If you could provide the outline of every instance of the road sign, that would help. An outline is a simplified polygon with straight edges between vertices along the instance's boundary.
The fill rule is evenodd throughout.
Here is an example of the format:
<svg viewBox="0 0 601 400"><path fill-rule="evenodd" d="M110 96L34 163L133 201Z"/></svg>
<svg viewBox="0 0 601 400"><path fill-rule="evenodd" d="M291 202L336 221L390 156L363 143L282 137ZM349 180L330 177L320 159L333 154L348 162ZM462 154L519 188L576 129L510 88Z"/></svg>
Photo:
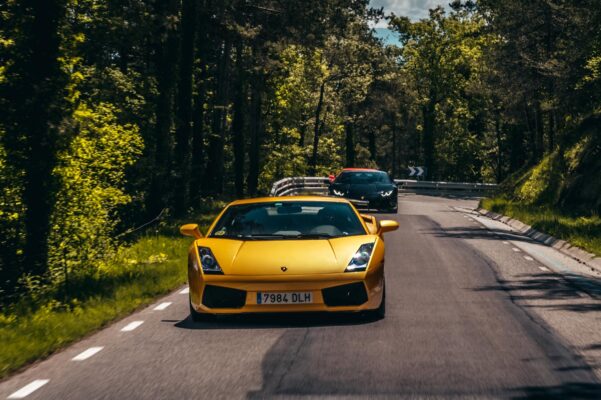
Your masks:
<svg viewBox="0 0 601 400"><path fill-rule="evenodd" d="M425 174L426 168L421 166L417 166L419 167L408 167L409 171L409 176L412 177L422 178Z"/></svg>

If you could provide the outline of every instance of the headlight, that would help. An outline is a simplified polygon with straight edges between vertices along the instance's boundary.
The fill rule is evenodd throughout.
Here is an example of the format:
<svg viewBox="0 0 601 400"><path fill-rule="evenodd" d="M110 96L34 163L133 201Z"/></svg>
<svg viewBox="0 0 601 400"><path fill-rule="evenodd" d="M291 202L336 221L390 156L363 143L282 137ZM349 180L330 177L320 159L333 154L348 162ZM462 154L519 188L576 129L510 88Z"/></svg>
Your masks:
<svg viewBox="0 0 601 400"><path fill-rule="evenodd" d="M389 191L384 191L380 192L380 195L383 197L387 197L391 196L394 191L394 189Z"/></svg>
<svg viewBox="0 0 601 400"><path fill-rule="evenodd" d="M201 262L202 271L206 274L224 274L220 267L217 261L210 248L206 247L200 247L199 245L198 250Z"/></svg>
<svg viewBox="0 0 601 400"><path fill-rule="evenodd" d="M343 191L339 191L334 189L333 191L334 195L339 196L344 196L344 192Z"/></svg>
<svg viewBox="0 0 601 400"><path fill-rule="evenodd" d="M365 271L369 263L374 245L374 243L368 243L360 246L356 253L354 254L347 267L345 272L352 272Z"/></svg>

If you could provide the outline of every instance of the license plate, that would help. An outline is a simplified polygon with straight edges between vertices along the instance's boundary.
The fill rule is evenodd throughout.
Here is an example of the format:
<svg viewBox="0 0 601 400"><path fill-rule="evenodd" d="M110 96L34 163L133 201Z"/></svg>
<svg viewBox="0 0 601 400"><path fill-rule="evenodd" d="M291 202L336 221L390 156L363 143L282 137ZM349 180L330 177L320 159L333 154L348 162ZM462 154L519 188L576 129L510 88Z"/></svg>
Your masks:
<svg viewBox="0 0 601 400"><path fill-rule="evenodd" d="M257 292L257 304L311 304L313 300L312 292Z"/></svg>

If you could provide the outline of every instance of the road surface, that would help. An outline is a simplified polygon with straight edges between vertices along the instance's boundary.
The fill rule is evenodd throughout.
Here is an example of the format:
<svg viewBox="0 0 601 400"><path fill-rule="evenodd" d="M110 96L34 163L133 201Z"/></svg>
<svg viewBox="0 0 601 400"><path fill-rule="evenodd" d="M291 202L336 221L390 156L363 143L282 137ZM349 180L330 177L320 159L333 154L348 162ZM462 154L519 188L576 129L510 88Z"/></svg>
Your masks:
<svg viewBox="0 0 601 400"><path fill-rule="evenodd" d="M260 316L230 318L211 323L194 323L189 320L186 289L182 288L145 309L122 320L0 383L0 398L55 399L87 399L340 398L601 398L601 299L589 289L600 282L593 276L582 278L590 286L583 286L554 272L579 266L553 250L533 243L469 212L477 204L477 200L409 195L400 197L399 214L379 216L398 220L401 229L386 236L387 318L377 321L331 316Z"/></svg>

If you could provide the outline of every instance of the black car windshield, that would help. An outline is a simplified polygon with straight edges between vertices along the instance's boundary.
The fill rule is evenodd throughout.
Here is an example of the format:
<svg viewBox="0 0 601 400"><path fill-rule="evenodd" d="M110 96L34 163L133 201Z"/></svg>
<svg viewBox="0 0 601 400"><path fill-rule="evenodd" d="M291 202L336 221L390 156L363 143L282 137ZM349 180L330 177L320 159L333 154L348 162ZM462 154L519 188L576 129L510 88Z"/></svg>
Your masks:
<svg viewBox="0 0 601 400"><path fill-rule="evenodd" d="M335 183L346 184L370 184L379 183L390 184L392 183L387 173L382 171L344 171L336 178Z"/></svg>
<svg viewBox="0 0 601 400"><path fill-rule="evenodd" d="M216 238L232 238L246 240L312 239L322 239L366 234L364 227L350 205L345 203L310 201L284 201L280 202L271 202L235 205L228 208L219 220L209 236Z"/></svg>

